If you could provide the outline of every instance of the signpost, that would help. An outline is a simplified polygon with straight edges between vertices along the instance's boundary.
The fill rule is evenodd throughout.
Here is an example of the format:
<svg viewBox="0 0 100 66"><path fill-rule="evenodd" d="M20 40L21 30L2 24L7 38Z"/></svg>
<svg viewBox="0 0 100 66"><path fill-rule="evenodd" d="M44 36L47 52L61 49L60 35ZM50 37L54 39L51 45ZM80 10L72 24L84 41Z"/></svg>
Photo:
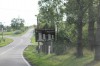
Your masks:
<svg viewBox="0 0 100 66"><path fill-rule="evenodd" d="M55 29L35 29L35 34L36 42L44 42L45 48L45 52L46 54L46 50L49 55L52 51L52 41L55 40ZM49 49L46 49L47 48Z"/></svg>
<svg viewBox="0 0 100 66"><path fill-rule="evenodd" d="M45 48L46 50L44 51L47 51L46 47L47 49L48 47L48 54L50 54L50 53L52 49L51 50L52 45L52 41L55 40L55 29L47 29L47 24L46 22L46 27L43 29L41 29L39 28L40 24L39 26L39 22L38 18L39 20L38 15L36 15L37 17L37 29L35 29L35 38L37 43L38 41L38 52L39 54L41 49L40 46L41 46L40 43L41 42L45 43L42 45L46 45Z"/></svg>
<svg viewBox="0 0 100 66"><path fill-rule="evenodd" d="M54 40L55 38L55 29L35 29L35 34L36 42L41 42L45 41Z"/></svg>

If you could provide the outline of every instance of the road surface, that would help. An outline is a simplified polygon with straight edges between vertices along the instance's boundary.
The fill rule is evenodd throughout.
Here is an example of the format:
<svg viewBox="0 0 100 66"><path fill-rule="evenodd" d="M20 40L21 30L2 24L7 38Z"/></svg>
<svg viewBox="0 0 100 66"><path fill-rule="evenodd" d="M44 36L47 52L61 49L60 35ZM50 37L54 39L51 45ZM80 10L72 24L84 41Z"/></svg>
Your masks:
<svg viewBox="0 0 100 66"><path fill-rule="evenodd" d="M31 42L30 38L32 37L32 32L33 32L31 28L27 33L22 36L18 37L9 37L12 38L14 41L8 45L4 47L1 47L0 50L0 66L30 66L30 64L24 59L23 54L24 49L30 44L32 44L29 42Z"/></svg>

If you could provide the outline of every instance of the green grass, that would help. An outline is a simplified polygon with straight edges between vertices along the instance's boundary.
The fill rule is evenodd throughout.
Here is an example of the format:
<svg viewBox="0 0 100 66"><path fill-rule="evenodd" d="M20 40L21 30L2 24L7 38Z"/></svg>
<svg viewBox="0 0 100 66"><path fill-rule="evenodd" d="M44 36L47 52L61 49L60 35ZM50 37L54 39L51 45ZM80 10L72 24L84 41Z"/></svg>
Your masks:
<svg viewBox="0 0 100 66"><path fill-rule="evenodd" d="M36 45L32 45L30 46L29 46L25 49L24 54L25 57L29 62L30 63L33 65L40 66L83 66L92 61L93 59L93 54L86 50L85 49L86 53L85 51L85 56L81 58L76 58L74 54L73 53L74 49L73 52L71 49L70 52L66 53L67 54L56 56L58 55L53 54L49 55L46 55L42 53L38 54L36 50L35 51ZM90 53L87 53L88 52Z"/></svg>
<svg viewBox="0 0 100 66"><path fill-rule="evenodd" d="M36 44L35 39L34 35L31 39L31 41L33 44L27 47L24 52L24 56L29 62L32 66L35 66L33 65L38 66L86 66L84 65L92 66L92 65L96 66L100 66L100 63L96 61L92 61L94 60L94 53L86 49L84 49L84 56L81 58L76 58L75 54L76 50L75 52L76 48L71 48L68 52L63 55L58 55L58 56L54 54L48 55L46 55L42 53L38 54L36 50L37 42Z"/></svg>
<svg viewBox="0 0 100 66"><path fill-rule="evenodd" d="M6 46L7 45L11 43L12 41L13 43L13 40L8 38L4 38L5 40L6 41L1 40L1 37L0 39L1 43L0 41L0 47Z"/></svg>
<svg viewBox="0 0 100 66"><path fill-rule="evenodd" d="M14 31L8 32L4 32L3 34L6 35L16 36L20 36L24 34L29 30L27 29L26 31L22 32L19 34L14 34ZM1 33L0 31L0 35L2 35L2 31Z"/></svg>
<svg viewBox="0 0 100 66"><path fill-rule="evenodd" d="M12 32L4 32L4 35L12 35L14 33ZM0 32L0 35L2 35L2 32Z"/></svg>
<svg viewBox="0 0 100 66"><path fill-rule="evenodd" d="M94 54L90 51L86 49L84 51L84 57L80 58L76 58L75 53L75 48L69 50L66 54L57 56L58 55L53 54L49 55L46 55L42 53L38 54L36 50L37 43L36 45L35 42L35 38L33 37L32 36L31 40L34 44L31 45L26 48L24 52L24 56L29 62L32 66L35 66L33 65L38 66L83 66L89 63L93 60Z"/></svg>
<svg viewBox="0 0 100 66"><path fill-rule="evenodd" d="M32 36L31 41L31 43L35 43L35 38L36 37Z"/></svg>

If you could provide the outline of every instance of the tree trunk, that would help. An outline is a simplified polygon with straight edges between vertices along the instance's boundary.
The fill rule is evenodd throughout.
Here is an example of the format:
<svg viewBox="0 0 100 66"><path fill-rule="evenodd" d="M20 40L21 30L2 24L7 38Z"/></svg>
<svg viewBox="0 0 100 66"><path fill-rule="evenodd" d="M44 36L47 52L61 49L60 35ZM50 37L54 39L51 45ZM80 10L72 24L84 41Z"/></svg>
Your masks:
<svg viewBox="0 0 100 66"><path fill-rule="evenodd" d="M94 49L95 40L94 27L95 20L94 17L93 4L93 0L90 0L89 3L89 9L88 13L89 17L89 21L88 25L89 23L88 30L88 43L91 50L93 51Z"/></svg>
<svg viewBox="0 0 100 66"><path fill-rule="evenodd" d="M77 30L78 34L77 39L77 57L82 57L83 55L83 51L82 38L82 17L78 17Z"/></svg>
<svg viewBox="0 0 100 66"><path fill-rule="evenodd" d="M100 60L100 0L99 0L98 11L98 15L97 28L96 39L95 52L95 60Z"/></svg>
<svg viewBox="0 0 100 66"><path fill-rule="evenodd" d="M78 34L77 39L77 55L76 53L77 57L82 57L83 55L83 51L82 38L82 32L83 22L82 24L83 18L83 5L82 5L80 0L77 0L77 4L79 5L79 10L78 8L79 13L77 14L78 18L77 23L77 30Z"/></svg>

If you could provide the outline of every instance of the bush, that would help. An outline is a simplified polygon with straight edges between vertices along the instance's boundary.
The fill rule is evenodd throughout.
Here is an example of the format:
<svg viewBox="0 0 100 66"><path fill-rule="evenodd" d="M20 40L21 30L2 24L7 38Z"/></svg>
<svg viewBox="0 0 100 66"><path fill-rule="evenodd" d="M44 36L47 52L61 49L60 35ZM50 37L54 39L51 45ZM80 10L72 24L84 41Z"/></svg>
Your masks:
<svg viewBox="0 0 100 66"><path fill-rule="evenodd" d="M21 28L21 31L24 32L25 30L25 28Z"/></svg>
<svg viewBox="0 0 100 66"><path fill-rule="evenodd" d="M11 30L12 29L7 29L7 32L10 32Z"/></svg>
<svg viewBox="0 0 100 66"><path fill-rule="evenodd" d="M56 55L62 55L66 52L67 48L67 45L65 44L63 43L65 42L57 41L55 43L54 41L53 50Z"/></svg>
<svg viewBox="0 0 100 66"><path fill-rule="evenodd" d="M17 30L13 33L16 34L21 34L22 31L21 30Z"/></svg>

